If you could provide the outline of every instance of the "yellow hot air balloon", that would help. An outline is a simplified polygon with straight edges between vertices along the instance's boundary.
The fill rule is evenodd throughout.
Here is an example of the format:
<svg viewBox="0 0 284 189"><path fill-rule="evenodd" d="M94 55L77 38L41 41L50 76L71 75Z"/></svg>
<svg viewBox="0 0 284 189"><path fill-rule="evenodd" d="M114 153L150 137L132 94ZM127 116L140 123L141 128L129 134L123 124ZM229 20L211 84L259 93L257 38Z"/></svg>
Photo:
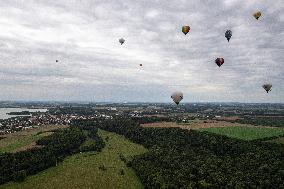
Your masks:
<svg viewBox="0 0 284 189"><path fill-rule="evenodd" d="M258 20L261 15L261 12L259 11L256 12L252 15Z"/></svg>
<svg viewBox="0 0 284 189"><path fill-rule="evenodd" d="M182 27L182 31L185 35L190 31L190 27L188 26L184 26Z"/></svg>

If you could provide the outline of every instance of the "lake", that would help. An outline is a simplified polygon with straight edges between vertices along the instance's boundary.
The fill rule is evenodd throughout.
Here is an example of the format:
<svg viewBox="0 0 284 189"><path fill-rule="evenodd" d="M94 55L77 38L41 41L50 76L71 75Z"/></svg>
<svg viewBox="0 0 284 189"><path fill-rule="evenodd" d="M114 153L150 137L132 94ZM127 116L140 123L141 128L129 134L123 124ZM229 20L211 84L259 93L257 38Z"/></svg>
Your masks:
<svg viewBox="0 0 284 189"><path fill-rule="evenodd" d="M12 117L16 117L20 115L9 115L6 113L15 112L20 112L24 111L35 112L39 111L40 112L45 112L48 110L46 109L36 109L20 108L0 108L0 119L7 119Z"/></svg>

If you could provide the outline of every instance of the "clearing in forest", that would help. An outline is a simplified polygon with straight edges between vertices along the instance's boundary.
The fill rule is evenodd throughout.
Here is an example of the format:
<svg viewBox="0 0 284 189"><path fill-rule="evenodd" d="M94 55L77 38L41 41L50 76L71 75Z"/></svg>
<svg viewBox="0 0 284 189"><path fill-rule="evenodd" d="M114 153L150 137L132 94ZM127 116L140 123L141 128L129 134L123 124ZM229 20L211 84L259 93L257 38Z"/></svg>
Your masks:
<svg viewBox="0 0 284 189"><path fill-rule="evenodd" d="M36 147L35 141L45 136L52 134L50 131L61 128L65 128L69 126L63 125L44 125L46 126L41 126L38 128L30 129L22 131L4 135L1 135L1 137L5 137L6 138L0 140L0 153L9 152L14 152L21 151L32 148Z"/></svg>
<svg viewBox="0 0 284 189"><path fill-rule="evenodd" d="M143 186L133 170L127 166L121 159L120 156L122 156L129 160L133 156L141 154L147 151L143 146L133 143L121 136L114 133L99 130L99 135L103 137L106 145L101 152L89 152L76 154L68 157L61 163L59 163L57 167L52 167L33 176L28 176L24 182L20 183L10 183L0 186L0 189L31 189L29 188L38 189L55 189L59 188L64 189L76 189L95 188L122 189L126 188L130 189L143 188Z"/></svg>
<svg viewBox="0 0 284 189"><path fill-rule="evenodd" d="M223 121L211 120L201 120L195 119L197 120L191 120L190 122L186 123L165 122L159 122L153 123L141 124L141 126L147 128L147 127L162 128L174 128L176 127L184 129L197 129L202 128L221 127L228 127L242 125L240 124Z"/></svg>

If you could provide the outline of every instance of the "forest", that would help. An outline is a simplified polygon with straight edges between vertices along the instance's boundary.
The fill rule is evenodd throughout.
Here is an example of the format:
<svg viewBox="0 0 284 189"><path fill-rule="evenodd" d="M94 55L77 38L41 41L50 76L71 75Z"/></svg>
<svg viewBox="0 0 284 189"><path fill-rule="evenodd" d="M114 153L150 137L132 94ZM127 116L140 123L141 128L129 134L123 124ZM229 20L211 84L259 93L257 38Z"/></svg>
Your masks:
<svg viewBox="0 0 284 189"><path fill-rule="evenodd" d="M109 131L115 132L124 136L135 143L142 144L150 150L148 153L135 157L129 164L134 169L146 188L279 188L284 188L284 164L283 160L284 156L284 146L279 144L270 143L259 141L244 141L210 133L184 130L177 128L168 129L146 128L139 127L139 123L125 119L119 119L117 120L110 120L94 122L92 121L85 121L84 125L95 125L100 128Z"/></svg>
<svg viewBox="0 0 284 189"><path fill-rule="evenodd" d="M130 118L133 120L139 123L140 124L150 123L159 122L167 122L174 121L175 119L167 117L156 117L152 116L154 117L136 117Z"/></svg>
<svg viewBox="0 0 284 189"><path fill-rule="evenodd" d="M122 135L131 141L145 146L149 151L141 155L136 156L131 160L127 162L127 165L133 168L143 184L145 188L276 188L284 188L284 147L282 144L270 143L259 140L251 141L245 141L211 133L192 130L184 130L177 128L144 128L140 127L140 122L147 122L151 120L135 120L123 118L118 118L110 120L101 119L91 120L77 120L73 121L68 129L58 130L51 135L45 137L37 141L37 144L44 147L16 153L6 153L0 155L0 182L1 184L11 181L23 181L27 175L35 174L49 167L54 166L68 155L82 151L99 151L104 147L105 143L97 134L98 128ZM83 148L79 148L88 138L96 141L94 144Z"/></svg>
<svg viewBox="0 0 284 189"><path fill-rule="evenodd" d="M13 153L8 153L0 154L0 184L2 184L11 181L23 181L26 176L35 174L41 171L50 167L55 166L60 162L67 156L80 151L100 151L104 146L104 142L97 134L98 129L93 127L91 128L79 128L77 125L73 124L70 128L64 129L55 130L53 134L38 140L35 144L43 146L40 148L34 148L29 150ZM95 145L88 146L83 149L80 149L81 144L89 137L95 140Z"/></svg>

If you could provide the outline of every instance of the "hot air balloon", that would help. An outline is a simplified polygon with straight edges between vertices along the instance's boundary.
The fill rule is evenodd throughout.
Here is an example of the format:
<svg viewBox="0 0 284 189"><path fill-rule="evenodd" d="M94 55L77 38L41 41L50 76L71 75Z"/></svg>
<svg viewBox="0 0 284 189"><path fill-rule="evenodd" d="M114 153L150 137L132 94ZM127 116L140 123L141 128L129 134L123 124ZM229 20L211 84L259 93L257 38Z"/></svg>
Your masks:
<svg viewBox="0 0 284 189"><path fill-rule="evenodd" d="M189 26L183 26L182 29L182 31L185 35L189 32L190 28Z"/></svg>
<svg viewBox="0 0 284 189"><path fill-rule="evenodd" d="M120 44L121 42L121 45L126 41L122 38L120 38L119 41Z"/></svg>
<svg viewBox="0 0 284 189"><path fill-rule="evenodd" d="M271 91L272 85L273 84L267 83L263 85L262 86L268 94L269 91Z"/></svg>
<svg viewBox="0 0 284 189"><path fill-rule="evenodd" d="M261 15L261 12L259 11L256 12L252 15L258 20Z"/></svg>
<svg viewBox="0 0 284 189"><path fill-rule="evenodd" d="M58 60L55 61L58 62Z"/></svg>
<svg viewBox="0 0 284 189"><path fill-rule="evenodd" d="M172 100L178 105L183 98L183 93L181 92L174 92L171 96Z"/></svg>
<svg viewBox="0 0 284 189"><path fill-rule="evenodd" d="M224 62L224 58L217 58L215 61L216 64L220 67Z"/></svg>
<svg viewBox="0 0 284 189"><path fill-rule="evenodd" d="M225 33L225 37L226 37L228 41L229 43L229 41L232 36L232 31L231 30L227 30Z"/></svg>
<svg viewBox="0 0 284 189"><path fill-rule="evenodd" d="M142 64L139 65L142 66Z"/></svg>

